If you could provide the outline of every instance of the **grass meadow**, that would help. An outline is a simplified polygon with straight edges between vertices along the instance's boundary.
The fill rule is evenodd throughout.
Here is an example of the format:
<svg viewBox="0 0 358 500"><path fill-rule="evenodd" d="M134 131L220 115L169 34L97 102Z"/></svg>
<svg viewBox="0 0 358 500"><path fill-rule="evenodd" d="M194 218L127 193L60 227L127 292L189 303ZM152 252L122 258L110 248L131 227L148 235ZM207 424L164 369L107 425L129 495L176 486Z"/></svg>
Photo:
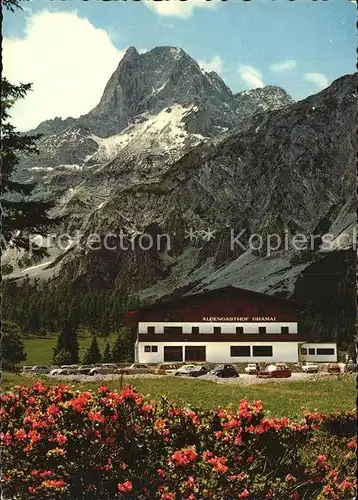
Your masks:
<svg viewBox="0 0 358 500"><path fill-rule="evenodd" d="M163 395L170 401L180 406L189 405L194 408L206 409L231 406L235 409L242 398L251 401L260 400L264 403L265 412L277 417L286 416L293 418L301 417L305 409L312 411L317 410L324 413L331 413L355 408L356 392L355 376L342 374L338 376L333 375L324 379L319 378L296 381L272 382L248 385L239 383L231 384L224 384L211 381L170 377L165 376L156 378L140 378L125 376L122 382L124 386L130 384L138 391L145 395L147 400L159 401ZM67 384L78 390L96 389L99 385L107 385L113 390L119 390L121 386L121 380L97 381L63 380L46 377L41 378L49 384ZM41 377L34 378L12 373L3 373L3 391L9 390L16 385L31 385Z"/></svg>

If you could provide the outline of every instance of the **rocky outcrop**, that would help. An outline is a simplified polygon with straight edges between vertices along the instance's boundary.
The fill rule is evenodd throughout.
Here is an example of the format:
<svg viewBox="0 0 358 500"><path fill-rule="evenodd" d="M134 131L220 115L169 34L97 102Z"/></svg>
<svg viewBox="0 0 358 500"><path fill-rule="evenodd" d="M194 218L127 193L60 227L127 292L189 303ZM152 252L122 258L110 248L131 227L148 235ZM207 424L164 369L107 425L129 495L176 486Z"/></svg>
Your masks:
<svg viewBox="0 0 358 500"><path fill-rule="evenodd" d="M219 76L214 72L207 73L201 70L197 62L181 49L173 47L157 47L140 55L134 47L130 47L127 51L109 80L98 105L87 114L77 119L69 118L62 120L58 118L41 123L32 133L56 134L73 125L86 127L92 132L100 137L108 137L122 131L139 115L146 113L155 114L175 103L185 107L195 104L200 108L200 113L195 116L193 122L187 122L188 132L210 136L215 135L225 129L230 128L259 111L275 109L288 103L291 99L283 90L276 87L267 87L234 95Z"/></svg>
<svg viewBox="0 0 358 500"><path fill-rule="evenodd" d="M86 231L99 231L104 234L109 231L122 229L128 232L144 232L147 225L155 223L171 238L170 252L159 251L155 253L156 263L150 272L142 276L140 283L131 281L132 267L119 265L114 267L112 279L118 286L131 284L133 290L148 289L153 283L153 272L161 291L182 286L191 281L200 282L199 287L218 286L223 283L269 291L293 293L295 276L319 256L316 242L304 252L284 247L286 236L290 242L297 233L316 236L329 231L337 237L342 231L352 229L354 221L355 174L353 167L355 160L354 122L355 94L355 77L347 76L316 96L283 109L254 117L250 127L242 131L233 131L222 137L199 145L168 166L165 171L154 179L126 186L116 185L110 192L109 200L88 220ZM247 252L236 243L232 249L232 233L236 236L244 230L241 242L246 245L250 236L257 234L262 240L262 247L255 251ZM267 255L267 240L271 234L281 238L283 246ZM97 271L91 265L92 254L88 251L81 262L87 262L85 271L96 281ZM245 272L249 252L251 265L260 269L254 282ZM216 234L209 242L205 240L209 228ZM191 242L187 236L191 227L196 236ZM277 263L276 269L271 270L268 261ZM225 266L232 269L231 276L226 276ZM349 200L351 209L342 210ZM169 275L163 279L163 269ZM121 219L126 225L117 224ZM76 274L69 277L76 280Z"/></svg>
<svg viewBox="0 0 358 500"><path fill-rule="evenodd" d="M129 49L109 81L98 105L90 113L74 121L68 119L63 130L58 119L39 125L45 130L57 129L55 133L40 140L40 154L36 164L23 163L21 175L41 179L38 189L58 198L57 213L63 216L67 225L83 234L79 244L51 266L54 282L69 281L89 290L114 288L128 292L137 292L149 302L165 295L186 293L228 285L293 297L304 303L305 286L313 290L310 270L345 265L338 281L326 280L327 293L339 308L349 287L351 268L351 252L355 222L355 143L356 75L348 75L337 80L327 89L296 104L282 88L270 86L234 95L216 73L205 73L184 51L170 47L159 47L141 55L133 48ZM125 247L88 249L87 237L95 232L103 241L107 233L125 233ZM301 233L312 239L305 250L294 248L291 240ZM141 249L140 237L148 232L155 242L149 251ZM324 233L331 233L332 243L328 249L322 246ZM170 245L156 244L157 235L168 235ZM273 246L281 238L281 246L268 250L269 237ZM322 303L317 303L317 314L322 315ZM348 235L342 247L341 233ZM315 307L310 297L307 308ZM240 244L234 238L241 233Z"/></svg>

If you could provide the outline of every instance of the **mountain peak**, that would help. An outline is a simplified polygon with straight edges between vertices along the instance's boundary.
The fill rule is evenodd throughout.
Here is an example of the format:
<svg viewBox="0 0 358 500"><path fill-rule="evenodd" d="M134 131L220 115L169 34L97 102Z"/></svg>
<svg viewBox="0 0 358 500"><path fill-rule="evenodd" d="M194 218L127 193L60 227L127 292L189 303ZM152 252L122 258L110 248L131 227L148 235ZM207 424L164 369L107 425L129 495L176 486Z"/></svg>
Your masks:
<svg viewBox="0 0 358 500"><path fill-rule="evenodd" d="M138 51L137 50L134 46L130 46L126 51L124 55L124 57L126 57L134 55L138 55Z"/></svg>
<svg viewBox="0 0 358 500"><path fill-rule="evenodd" d="M198 63L181 48L170 46L159 46L140 54L134 46L130 46L127 50L107 83L98 105L87 114L77 119L69 119L59 124L51 122L42 127L47 133L53 129L58 132L77 122L88 127L90 131L100 137L107 137L121 132L139 115L145 113L153 115L178 104L186 108L195 104L198 109L195 116L190 119L187 125L191 133L207 136L215 135L222 130L234 127L241 117L243 107L245 119L258 111L281 107L292 101L282 88L271 86L243 92L235 96L217 73L202 71Z"/></svg>
<svg viewBox="0 0 358 500"><path fill-rule="evenodd" d="M230 127L234 125L236 117L234 109L233 95L218 75L211 75L203 73L196 61L192 58L181 48L169 46L159 46L141 54L133 47L128 48L124 56L106 86L99 104L86 116L91 131L100 136L114 135L127 127L133 118L146 112L155 114L168 107L179 104L185 107L191 105L195 102L203 104L211 117L209 127L207 122L201 130L200 119L195 121L195 133L203 134L205 128L205 133L214 134L217 126L224 127Z"/></svg>

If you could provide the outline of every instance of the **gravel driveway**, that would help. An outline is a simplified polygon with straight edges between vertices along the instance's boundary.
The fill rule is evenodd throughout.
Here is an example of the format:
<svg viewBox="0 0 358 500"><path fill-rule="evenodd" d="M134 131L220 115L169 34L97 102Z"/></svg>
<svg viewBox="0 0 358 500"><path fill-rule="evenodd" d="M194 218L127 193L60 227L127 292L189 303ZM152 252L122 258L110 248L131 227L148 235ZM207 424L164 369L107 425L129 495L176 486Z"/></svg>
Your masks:
<svg viewBox="0 0 358 500"><path fill-rule="evenodd" d="M292 376L288 378L282 379L259 378L254 375L240 374L239 378L219 378L210 373L198 378L199 380L215 382L219 384L243 384L248 385L278 382L283 383L287 382L321 378L333 379L337 376L324 373L318 374L292 373ZM50 378L67 382L71 381L92 382L107 382L121 379L121 375L113 375L97 375L93 376L77 375L48 376ZM155 379L170 378L165 375L143 374L139 375L127 375L123 376L123 383L125 384L136 379ZM182 376L180 378L189 378L192 380L196 380L191 377Z"/></svg>

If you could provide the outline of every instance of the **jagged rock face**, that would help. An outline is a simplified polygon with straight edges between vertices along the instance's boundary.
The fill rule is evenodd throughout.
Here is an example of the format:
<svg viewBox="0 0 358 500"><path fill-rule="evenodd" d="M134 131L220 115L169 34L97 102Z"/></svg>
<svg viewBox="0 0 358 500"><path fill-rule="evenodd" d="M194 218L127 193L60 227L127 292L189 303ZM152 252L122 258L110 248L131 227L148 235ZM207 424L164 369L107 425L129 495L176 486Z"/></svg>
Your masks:
<svg viewBox="0 0 358 500"><path fill-rule="evenodd" d="M225 129L230 128L257 112L284 106L292 101L285 92L277 87L267 87L234 95L215 72L205 73L192 58L181 49L173 47L157 47L141 55L134 47L130 47L109 80L99 103L93 110L77 119L72 118L48 120L39 125L33 132L48 134L56 134L68 127L74 125L86 127L99 137L107 137L119 133L129 125L135 117L146 112L154 114L175 103L186 107L195 103L200 109L200 113L187 122L188 132L210 136L215 135Z"/></svg>
<svg viewBox="0 0 358 500"><path fill-rule="evenodd" d="M333 232L336 236L354 224L355 146L354 111L356 104L355 77L346 76L316 96L283 109L255 117L248 129L229 132L224 136L197 146L171 165L155 179L123 188L117 185L110 192L109 200L88 219L85 232L132 231L144 232L146 226L154 223L171 236L172 246L169 252L157 251L144 261L138 250L113 252L112 257L117 263L110 268L106 267L107 280L111 285L135 291L142 290L149 296L162 295L195 283L197 289L231 284L266 292L293 294L296 277L313 261L321 256L315 251L304 254L291 249L287 252L278 251L265 257L265 246L258 252L246 252L239 248L230 249L230 227L236 234L245 229L244 243L254 233L259 233L265 242L267 234L276 233L283 239L285 234ZM102 278L103 267L98 267L98 254L82 249L78 258L81 262L81 272L72 272L67 278L76 280L83 274L92 282ZM206 244L203 240L191 243L185 237L190 227L198 231L215 230L217 237ZM121 265L122 260L130 261L132 265ZM130 279L139 273L140 280Z"/></svg>
<svg viewBox="0 0 358 500"><path fill-rule="evenodd" d="M283 235L332 233L337 238L342 232L351 230L355 223L355 144L356 76L349 75L336 81L327 89L298 103L294 103L284 90L273 86L243 92L234 96L216 73L204 73L184 51L168 47L160 47L144 54L130 48L109 81L98 106L80 119L46 121L37 128L48 134L39 143L41 153L34 163L28 160L22 165L21 176L42 178L37 190L59 199L55 212L65 217L66 223L83 234L82 242L51 265L51 272L57 281L72 281L86 289L115 288L128 292L138 292L147 299L153 300L164 295L187 293L227 285L233 285L258 291L302 298L306 286L311 287L309 269L321 269L320 261L330 262L336 259L322 252L319 243L308 251L278 250L266 256L265 245L258 251L249 251L231 244L231 234L245 233L240 240L245 245L252 234L257 233L264 239L270 233ZM89 250L83 241L92 233L102 234L122 231L129 237L147 232L169 234L170 248L161 247L147 252L140 249L137 237L127 250ZM192 227L198 237L191 242L186 232ZM209 241L203 238L209 228L216 236ZM46 279L52 276L47 268Z"/></svg>
<svg viewBox="0 0 358 500"><path fill-rule="evenodd" d="M236 112L240 118L240 121L250 118L255 114L269 110L275 110L291 104L294 102L284 89L276 86L269 85L264 87L245 91L235 94L234 97Z"/></svg>

